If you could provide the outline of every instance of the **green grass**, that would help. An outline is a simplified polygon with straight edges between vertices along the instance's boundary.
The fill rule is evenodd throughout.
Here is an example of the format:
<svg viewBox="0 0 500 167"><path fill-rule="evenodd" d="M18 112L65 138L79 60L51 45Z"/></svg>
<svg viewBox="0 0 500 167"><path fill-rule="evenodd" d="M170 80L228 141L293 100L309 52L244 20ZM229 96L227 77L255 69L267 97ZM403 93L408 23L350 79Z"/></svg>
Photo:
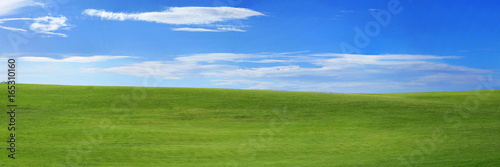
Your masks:
<svg viewBox="0 0 500 167"><path fill-rule="evenodd" d="M340 94L270 91L216 89L117 87L64 86L23 84L18 86L17 132L16 160L8 159L8 143L4 142L0 166L211 166L392 166L500 166L500 90L434 93L366 94ZM3 113L0 121L2 138L8 141L8 114ZM2 103L2 110L6 111L6 99Z"/></svg>

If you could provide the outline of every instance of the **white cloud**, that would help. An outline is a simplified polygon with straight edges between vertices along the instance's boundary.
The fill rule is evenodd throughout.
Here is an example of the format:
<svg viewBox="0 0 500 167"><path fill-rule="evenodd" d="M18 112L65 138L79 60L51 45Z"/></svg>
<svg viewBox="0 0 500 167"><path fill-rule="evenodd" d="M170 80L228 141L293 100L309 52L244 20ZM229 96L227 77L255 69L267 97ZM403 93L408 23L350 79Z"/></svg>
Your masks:
<svg viewBox="0 0 500 167"><path fill-rule="evenodd" d="M19 9L26 7L33 6L43 6L43 4L32 0L4 0L0 1L0 16L5 16L15 14L17 13Z"/></svg>
<svg viewBox="0 0 500 167"><path fill-rule="evenodd" d="M80 70L85 73L94 73L100 70L97 68L81 68Z"/></svg>
<svg viewBox="0 0 500 167"><path fill-rule="evenodd" d="M453 84L479 84L481 75L473 74L456 74L440 73L437 73L433 74L420 77L419 78L412 81L409 83L419 84L426 83L435 84L451 82Z"/></svg>
<svg viewBox="0 0 500 167"><path fill-rule="evenodd" d="M261 60L248 60L244 62L259 63L283 63L296 62L298 61L290 60L286 60L270 59L265 59Z"/></svg>
<svg viewBox="0 0 500 167"><path fill-rule="evenodd" d="M67 23L66 25L67 18L63 16L59 17L53 17L48 16L44 17L40 17L33 20L36 21L30 25L30 29L35 32L40 33L42 33L52 35L57 35L63 37L67 37L67 35L60 33L56 33L52 31L58 31L61 27L62 28L68 27Z"/></svg>
<svg viewBox="0 0 500 167"><path fill-rule="evenodd" d="M212 80L213 83L214 81L214 85L226 86L231 85L243 85L247 86L246 89L268 90L292 90L301 91L298 89L305 88L303 87L308 84L305 83L295 82L294 83L286 82L274 82L270 81L250 80Z"/></svg>
<svg viewBox="0 0 500 167"><path fill-rule="evenodd" d="M315 59L312 63L318 65L320 65L326 68L339 69L351 67L356 67L370 65L380 66L381 67L395 69L404 69L413 68L410 70L442 70L455 71L476 72L478 73L487 72L487 70L474 69L461 66L456 66L440 63L431 62L425 60L448 59L457 59L460 57L452 56L444 56L422 55L388 54L390 55L369 55L347 54L340 54L331 53L327 54L314 54L310 56L322 57L326 58Z"/></svg>
<svg viewBox="0 0 500 167"><path fill-rule="evenodd" d="M108 20L114 20L123 21L128 20L153 22L165 24L182 25L207 25L236 20L246 19L255 16L261 16L265 15L259 12L244 8L226 7L172 7L166 10L158 12L128 13L118 12L109 12L104 10L88 9L84 10L83 13L85 15L97 17ZM241 32L245 31L231 25L230 25L217 28L218 29L198 28L190 28L188 27L176 28L171 29L177 31L200 32L216 32L237 31Z"/></svg>
<svg viewBox="0 0 500 167"><path fill-rule="evenodd" d="M10 18L0 19L0 24L3 24L4 22L11 21L32 21L32 22L29 27L30 30L36 33L38 33L52 35L64 37L68 37L67 36L66 34L54 32L61 29L68 29L70 25L66 24L67 18L63 16L56 17L48 16L44 16L46 17L30 18ZM26 32L27 30L19 28L3 26L0 26L0 28L12 31L19 31Z"/></svg>
<svg viewBox="0 0 500 167"><path fill-rule="evenodd" d="M217 22L221 22L231 20L245 19L249 17L256 16L264 15L265 14L248 9L243 8L225 7L173 7L164 11L158 12L130 13L122 13L108 12L103 10L89 9L84 10L83 14L91 16L95 16L100 17L104 19L111 20L118 20L122 21L127 20L136 20L154 22L168 24L193 25L194 24L211 24Z"/></svg>
<svg viewBox="0 0 500 167"><path fill-rule="evenodd" d="M213 85L221 86L244 85L246 89L269 90L277 90L296 91L329 92L356 93L374 92L382 90L386 90L403 89L409 86L407 83L401 82L373 82L375 81L357 82L331 81L325 82L309 82L291 81L273 80L269 81L257 80L240 80L234 79L220 80L216 79L211 81L215 84Z"/></svg>
<svg viewBox="0 0 500 167"><path fill-rule="evenodd" d="M241 59L251 57L249 56L253 56L249 54L244 54L226 53L208 53L204 54L197 54L186 56L178 57L174 59L179 61L186 62L207 62L212 63L216 61L234 61L237 59Z"/></svg>
<svg viewBox="0 0 500 167"><path fill-rule="evenodd" d="M246 31L238 28L224 27L223 27L221 28L216 29L220 32L233 31L240 32L244 32Z"/></svg>
<svg viewBox="0 0 500 167"><path fill-rule="evenodd" d="M25 32L28 31L23 29L12 27L10 27L0 26L1 29L7 29L5 30L16 31Z"/></svg>
<svg viewBox="0 0 500 167"><path fill-rule="evenodd" d="M172 28L173 31L181 31L196 32L221 32L215 29L199 28L194 28L184 27L182 28Z"/></svg>
<svg viewBox="0 0 500 167"><path fill-rule="evenodd" d="M231 31L244 32L246 31L241 29L235 28L219 28L215 29L201 28L195 28L183 27L181 28L172 28L173 31L179 31L196 32L224 32Z"/></svg>
<svg viewBox="0 0 500 167"><path fill-rule="evenodd" d="M168 62L154 61L148 61L146 62L136 63L128 66L116 67L101 69L103 71L112 72L125 75L140 76L138 77L152 76L159 77L165 79L176 79L189 78L194 77L203 71L207 71L218 70L222 69L231 68L231 66L227 65L202 65L194 63L173 61Z"/></svg>
<svg viewBox="0 0 500 167"><path fill-rule="evenodd" d="M7 21L32 21L36 19L37 18L3 18L5 19L0 19L0 23L3 23Z"/></svg>
<svg viewBox="0 0 500 167"><path fill-rule="evenodd" d="M259 68L241 69L229 70L219 71L205 72L201 74L208 76L227 77L278 77L291 76L299 74L304 72L303 69L298 66L290 65L292 66L283 66L263 67ZM312 72L312 70L304 70L307 72Z"/></svg>
<svg viewBox="0 0 500 167"><path fill-rule="evenodd" d="M204 62L213 63L217 61L235 62L239 62L262 63L279 63L296 62L299 60L293 60L289 59L290 55L300 53L304 53L304 51L299 52L295 52L273 53L247 54L239 53L209 53L197 54L182 56L175 58L175 60L186 62ZM284 60L276 59L272 58L288 58ZM291 56L296 58L298 56Z"/></svg>
<svg viewBox="0 0 500 167"><path fill-rule="evenodd" d="M85 57L79 56L73 56L61 59L56 59L48 57L30 57L28 56L24 57L20 57L22 61L37 62L49 62L53 63L62 62L75 62L80 63L97 62L114 59L133 58L129 56L112 56L98 55L96 56Z"/></svg>
<svg viewBox="0 0 500 167"><path fill-rule="evenodd" d="M231 56L224 57L218 56L210 56L212 62L219 60L238 62L293 64L285 66L281 65L268 67L242 67L235 69L230 69L214 71L208 71L201 73L207 76L216 77L247 77L259 78L263 77L268 78L284 77L315 76L320 77L322 76L337 77L341 78L350 75L371 75L394 74L400 74L406 72L417 72L421 73L438 72L461 73L484 73L491 72L488 70L476 69L427 61L430 59L443 59L456 58L458 57L443 56L417 55L399 55L395 54L389 55L375 55L333 54L316 54L305 56L297 56L293 57L285 56L289 59L281 60L273 59L267 55L246 55L238 54ZM193 57L190 56L177 59L193 59ZM309 67L303 67L295 64L305 64ZM194 59L202 60L200 56L196 56ZM251 60L256 58L258 60Z"/></svg>
<svg viewBox="0 0 500 167"><path fill-rule="evenodd" d="M450 56L418 55L391 54L385 55L363 55L330 53L324 54L309 54L302 52L292 52L288 53L270 53L252 54L230 53L213 53L186 55L179 56L169 61L149 61L120 66L88 69L85 71L90 72L102 71L141 77L151 76L166 79L211 79L214 86L240 86L244 88L255 89L289 90L304 91L337 92L375 92L379 90L386 90L417 91L428 86L449 86L477 84L478 78L493 71L452 65L440 62L435 62L436 60L453 59L459 58Z"/></svg>

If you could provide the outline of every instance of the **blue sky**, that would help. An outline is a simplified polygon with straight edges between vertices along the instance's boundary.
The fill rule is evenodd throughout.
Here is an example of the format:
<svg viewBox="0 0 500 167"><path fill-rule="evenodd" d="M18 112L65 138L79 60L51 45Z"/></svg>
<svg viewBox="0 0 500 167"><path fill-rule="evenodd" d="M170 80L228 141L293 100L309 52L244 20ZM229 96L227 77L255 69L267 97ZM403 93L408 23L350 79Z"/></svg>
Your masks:
<svg viewBox="0 0 500 167"><path fill-rule="evenodd" d="M26 83L76 85L134 86L191 87L281 90L350 93L452 91L500 88L500 60L498 56L500 43L500 14L497 9L500 2L466 0L462 1L416 0L248 0L153 0L147 1L125 0L8 0L0 2L0 52L2 59L14 57L18 60L19 82Z"/></svg>

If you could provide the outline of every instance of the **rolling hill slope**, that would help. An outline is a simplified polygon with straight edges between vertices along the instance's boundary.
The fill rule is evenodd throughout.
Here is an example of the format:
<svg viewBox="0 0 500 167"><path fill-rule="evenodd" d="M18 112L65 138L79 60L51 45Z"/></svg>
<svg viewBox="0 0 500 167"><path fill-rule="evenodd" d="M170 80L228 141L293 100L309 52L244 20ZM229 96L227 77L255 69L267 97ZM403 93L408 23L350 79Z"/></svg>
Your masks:
<svg viewBox="0 0 500 167"><path fill-rule="evenodd" d="M341 94L221 89L117 87L66 86L22 84L18 86L18 103L16 119L16 160L8 158L8 143L4 143L3 159L0 166L274 166L500 166L500 90L434 93L362 94ZM6 129L10 118L5 112L0 118L2 129L0 134L6 141L10 132ZM3 110L8 111L5 99L2 103Z"/></svg>

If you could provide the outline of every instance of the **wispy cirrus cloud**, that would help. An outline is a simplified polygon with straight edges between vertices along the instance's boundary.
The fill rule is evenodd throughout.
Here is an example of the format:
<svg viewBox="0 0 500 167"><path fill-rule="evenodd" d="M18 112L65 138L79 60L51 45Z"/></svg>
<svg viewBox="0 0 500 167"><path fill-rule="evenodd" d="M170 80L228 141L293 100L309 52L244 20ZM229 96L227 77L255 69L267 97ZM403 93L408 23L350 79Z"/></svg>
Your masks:
<svg viewBox="0 0 500 167"><path fill-rule="evenodd" d="M67 37L67 35L62 33L54 32L63 29L69 29L70 27L67 23L67 18L63 16L56 17L48 16L44 16L46 17L28 18L12 18L0 19L0 24L3 24L6 22L13 21L26 21L31 22L29 29L31 31L37 33L58 36L63 37ZM27 32L29 30L25 29L19 28L6 26L2 26L0 25L0 28L8 30L13 31Z"/></svg>
<svg viewBox="0 0 500 167"><path fill-rule="evenodd" d="M233 31L240 32L244 32L246 31L238 28L219 28L215 29L203 28L195 28L183 27L181 28L172 28L173 31L179 31L196 32L224 32Z"/></svg>
<svg viewBox="0 0 500 167"><path fill-rule="evenodd" d="M101 55L97 55L95 56L91 56L87 57L81 56L72 56L61 59L57 59L49 57L32 57L28 56L20 57L21 60L29 62L48 62L53 63L70 62L81 63L98 62L108 60L117 59L132 58L134 57L128 56L115 56Z"/></svg>
<svg viewBox="0 0 500 167"><path fill-rule="evenodd" d="M307 91L340 92L375 92L379 90L389 90L393 89L404 90L415 90L431 86L455 86L477 84L480 77L493 72L492 70L472 68L448 64L441 61L448 59L457 59L461 57L447 56L395 54L377 55L343 54L332 53L320 54L309 54L301 52L291 52L289 53L268 53L252 54L230 53L213 53L186 55L179 56L169 61L153 61L141 62L123 66L91 69L95 71L101 71L141 77L152 76L167 79L210 79L214 86L239 86L243 88L254 89L288 90Z"/></svg>
<svg viewBox="0 0 500 167"><path fill-rule="evenodd" d="M54 36L67 37L67 35L62 33L54 32L63 29L69 29L70 27L67 23L68 19L64 16L56 16L58 17L50 16L43 16L45 17L24 18L26 17L4 18L0 18L0 29L18 32L31 32L49 35L50 36ZM5 0L0 2L0 17L20 13L20 9L31 6L43 7L46 4L32 0ZM18 21L28 22L29 28L22 28L10 25L6 25L10 22L15 22Z"/></svg>
<svg viewBox="0 0 500 167"><path fill-rule="evenodd" d="M14 14L18 13L21 8L32 6L42 6L45 4L31 0L3 0L1 1L0 2L0 16L5 16Z"/></svg>
<svg viewBox="0 0 500 167"><path fill-rule="evenodd" d="M10 31L25 32L28 30L13 27L0 26L1 29L9 30Z"/></svg>
<svg viewBox="0 0 500 167"><path fill-rule="evenodd" d="M152 22L165 24L178 25L190 25L205 26L225 22L246 19L255 16L263 16L264 14L250 9L230 7L172 7L163 11L155 12L130 13L118 12L111 12L103 10L91 9L87 9L82 12L83 15L98 17L102 19L123 21L127 20ZM236 31L243 32L243 30L234 25L230 25L225 27L213 28L200 27L196 28L190 27L173 28L172 30L177 31L200 32L217 32Z"/></svg>
<svg viewBox="0 0 500 167"><path fill-rule="evenodd" d="M104 10L88 9L84 10L83 14L90 16L95 16L99 17L103 19L112 20L117 20L121 21L128 20L145 21L168 24L190 25L197 24L211 24L216 22L220 22L232 20L245 19L249 17L256 16L264 15L265 14L248 9L243 8L227 7L173 7L166 10L159 12L130 13L112 12L108 12Z"/></svg>
<svg viewBox="0 0 500 167"><path fill-rule="evenodd" d="M146 62L135 63L128 66L115 67L100 69L93 69L103 71L116 73L124 75L129 75L141 77L151 76L158 77L165 79L175 79L194 78L205 77L200 75L199 74L203 71L208 71L232 68L228 65L204 65L193 63L178 63L155 61L148 61Z"/></svg>
<svg viewBox="0 0 500 167"><path fill-rule="evenodd" d="M64 16L46 16L42 17L36 17L28 18L24 17L4 18L0 18L0 29L3 29L16 32L31 32L41 34L45 34L45 37L58 36L63 37L67 37L67 35L56 31L63 29L69 29L70 27L67 23L68 19ZM0 17L5 16L21 13L23 13L21 9L32 6L35 7L43 7L46 5L44 3L32 0L5 0L0 2ZM27 27L22 27L14 26L17 24L9 24L12 22L27 22L23 25L30 25Z"/></svg>
<svg viewBox="0 0 500 167"><path fill-rule="evenodd" d="M224 86L239 85L243 85L245 89L270 90L284 90L318 92L332 92L351 93L374 92L382 90L387 90L402 89L407 88L414 85L402 82L393 82L367 81L363 82L343 81L338 81L314 82L288 81L264 80L243 80L229 79L225 80L223 79L221 80L211 80L216 85Z"/></svg>
<svg viewBox="0 0 500 167"><path fill-rule="evenodd" d="M243 59L249 58L256 55L248 54L226 53L206 53L204 54L196 54L185 56L176 57L175 60L181 62L193 62L191 63L204 62L213 63L219 61L235 61Z"/></svg>
<svg viewBox="0 0 500 167"><path fill-rule="evenodd" d="M67 19L67 18L63 16L57 17L44 16L46 17L41 17L33 19L34 23L33 22L30 26L30 30L31 30L35 32L44 34L55 35L63 37L67 37L67 35L62 33L59 33L53 32L62 29L69 29L69 25L66 23Z"/></svg>

